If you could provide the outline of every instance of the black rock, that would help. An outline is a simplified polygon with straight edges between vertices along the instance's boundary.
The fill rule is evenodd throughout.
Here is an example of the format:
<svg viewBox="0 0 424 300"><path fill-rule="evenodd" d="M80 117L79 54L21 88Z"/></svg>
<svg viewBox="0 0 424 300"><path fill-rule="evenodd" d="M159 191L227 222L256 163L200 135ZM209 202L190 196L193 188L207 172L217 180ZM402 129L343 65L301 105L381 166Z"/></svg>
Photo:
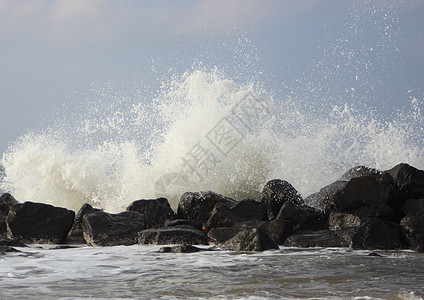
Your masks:
<svg viewBox="0 0 424 300"><path fill-rule="evenodd" d="M156 199L142 200L133 201L127 209L127 211L135 211L140 213L144 215L145 221L145 228L162 227L166 220L172 220L176 218L176 214L172 209L167 199L163 198Z"/></svg>
<svg viewBox="0 0 424 300"><path fill-rule="evenodd" d="M8 215L10 208L20 203L9 193L5 193L0 196L0 212L6 215Z"/></svg>
<svg viewBox="0 0 424 300"><path fill-rule="evenodd" d="M138 232L138 244L154 244L159 245L182 244L195 244L193 245L207 244L207 238L206 234L202 231L194 229L188 228L161 228L157 229L148 229Z"/></svg>
<svg viewBox="0 0 424 300"><path fill-rule="evenodd" d="M55 206L40 203L26 202L25 203L12 206L6 220L8 228L8 238L20 240L26 243L52 243L56 244L63 243L66 239L66 237L73 224L75 213L64 208L54 207Z"/></svg>
<svg viewBox="0 0 424 300"><path fill-rule="evenodd" d="M206 225L207 229L218 227L229 227L233 226L238 223L250 221L255 220L262 220L263 216L262 208L262 204L260 202L253 200L243 200L229 207L228 204L222 204L220 203L216 204L210 215L210 217Z"/></svg>
<svg viewBox="0 0 424 300"><path fill-rule="evenodd" d="M171 227L180 228L193 228L201 231L205 229L202 227L202 223L198 221L190 220L178 219L174 219L176 220L166 220L164 224L164 227L173 228Z"/></svg>
<svg viewBox="0 0 424 300"><path fill-rule="evenodd" d="M247 228L240 231L234 236L225 242L218 245L220 248L235 251L263 251L271 249L279 249L278 247L266 233L262 229L258 228Z"/></svg>
<svg viewBox="0 0 424 300"><path fill-rule="evenodd" d="M83 217L82 226L84 239L88 245L95 246L131 245L137 243L137 234L144 229L144 217L142 214L135 212L124 212L117 214L111 214L100 211L95 213L85 214Z"/></svg>
<svg viewBox="0 0 424 300"><path fill-rule="evenodd" d="M83 236L82 222L83 218L84 215L96 212L102 211L101 209L97 209L92 207L89 203L85 203L78 212L76 216L72 227L67 237L67 243L77 244L81 244L85 243L85 240Z"/></svg>
<svg viewBox="0 0 424 300"><path fill-rule="evenodd" d="M192 253L204 251L209 251L209 249L204 249L200 248L190 245L182 244L184 245L179 245L171 247L163 247L159 249L159 252L162 253Z"/></svg>
<svg viewBox="0 0 424 300"><path fill-rule="evenodd" d="M328 221L329 225L329 228L333 230L339 230L345 228L353 227L361 225L361 221L359 217L348 213L330 212Z"/></svg>
<svg viewBox="0 0 424 300"><path fill-rule="evenodd" d="M1 236L0 237L0 246L4 246L4 247L8 246L21 247L25 247L25 244L22 243L18 241L9 239L5 237Z"/></svg>
<svg viewBox="0 0 424 300"><path fill-rule="evenodd" d="M0 235L3 236L7 236L7 225L6 223L7 215L1 212L0 213Z"/></svg>
<svg viewBox="0 0 424 300"><path fill-rule="evenodd" d="M283 220L288 221L292 223L292 227L294 231L302 231L307 230L316 231L321 230L328 229L328 216L323 212L308 206L304 205L295 204L291 202L286 202L281 208L277 218Z"/></svg>
<svg viewBox="0 0 424 300"><path fill-rule="evenodd" d="M399 189L393 179L389 174L383 174L379 176L365 176L351 179L342 190L337 191L332 199L332 204L335 211L354 215L359 217L363 221L371 217L378 217L382 219L395 222L399 222L403 216L402 208L404 201L401 196Z"/></svg>
<svg viewBox="0 0 424 300"><path fill-rule="evenodd" d="M320 191L309 196L304 200L307 204L311 206L321 210L326 211L330 210L333 196L340 190L341 190L346 186L347 182L348 181L336 181L322 188Z"/></svg>
<svg viewBox="0 0 424 300"><path fill-rule="evenodd" d="M356 228L355 232L352 238L352 244L351 246L355 249L364 249L371 250L375 249L390 250L399 249L403 248L404 244L400 225L392 222L385 221L381 219L377 218L370 218L362 224Z"/></svg>
<svg viewBox="0 0 424 300"><path fill-rule="evenodd" d="M269 221L265 221L260 224L259 227L260 228L265 231L266 234L272 239L275 244L279 245L283 245L286 240L289 236L293 234L293 226L292 222L280 219L274 219L276 220Z"/></svg>
<svg viewBox="0 0 424 300"><path fill-rule="evenodd" d="M424 198L424 171L403 163L396 166L389 170L384 171L393 177L399 188L402 194L405 199L415 199Z"/></svg>
<svg viewBox="0 0 424 300"><path fill-rule="evenodd" d="M7 253L16 252L22 252L12 247L8 246L0 246L0 255L3 255Z"/></svg>
<svg viewBox="0 0 424 300"><path fill-rule="evenodd" d="M245 229L246 228L240 227L217 227L209 230L207 234L208 240L210 244L215 245L219 245L227 241L232 238L239 232Z"/></svg>
<svg viewBox="0 0 424 300"><path fill-rule="evenodd" d="M407 199L404 204L402 209L404 214L407 215L419 215L424 214L424 198L420 198L422 199Z"/></svg>
<svg viewBox="0 0 424 300"><path fill-rule="evenodd" d="M225 197L217 193L210 191L204 192L187 192L182 195L178 207L178 218L183 219L192 220L200 222L205 225L209 219L211 212L217 203L221 203L226 204L230 206L236 204L237 202L230 198Z"/></svg>
<svg viewBox="0 0 424 300"><path fill-rule="evenodd" d="M303 204L303 201L300 195L297 191L291 184L286 181L278 179L274 179L266 183L262 191L261 200L262 203L266 212L266 216L268 220L276 219L279 212L284 203L289 202L296 204Z"/></svg>
<svg viewBox="0 0 424 300"><path fill-rule="evenodd" d="M408 243L411 247L413 249L420 252L424 252L424 214L415 214L411 215L406 215L401 221L401 225L405 236Z"/></svg>
<svg viewBox="0 0 424 300"><path fill-rule="evenodd" d="M381 175L382 172L375 169L364 166L357 166L352 168L345 173L341 176L341 180L346 181L350 181L351 179L366 176L376 176Z"/></svg>
<svg viewBox="0 0 424 300"><path fill-rule="evenodd" d="M298 233L288 237L283 246L294 247L308 248L311 247L350 247L354 230L355 229L345 229L336 231L332 230L324 230L312 232L313 231Z"/></svg>

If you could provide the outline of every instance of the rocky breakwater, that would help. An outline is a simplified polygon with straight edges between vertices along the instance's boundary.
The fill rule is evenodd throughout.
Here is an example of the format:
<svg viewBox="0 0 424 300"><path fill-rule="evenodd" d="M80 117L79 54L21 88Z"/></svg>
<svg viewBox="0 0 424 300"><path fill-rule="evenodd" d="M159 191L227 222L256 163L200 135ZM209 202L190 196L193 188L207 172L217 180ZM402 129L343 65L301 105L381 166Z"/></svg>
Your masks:
<svg viewBox="0 0 424 300"><path fill-rule="evenodd" d="M0 198L0 228L2 236L0 242L2 253L13 251L13 247L23 246L23 243L84 244L95 246L129 245L134 244L179 245L181 246L161 248L161 252L192 252L203 250L188 245L211 245L215 249L242 251L262 251L270 249L278 249L279 245L299 247L351 247L355 249L411 249L424 252L424 172L406 164L400 164L387 171L380 171L362 166L353 168L347 172L337 181L304 199L289 182L279 179L271 180L264 186L260 199L235 200L211 191L199 192L188 192L182 195L176 213L165 198L138 200L130 204L125 212L111 214L85 204L78 213L46 204L28 202L20 203L9 194L3 194Z"/></svg>

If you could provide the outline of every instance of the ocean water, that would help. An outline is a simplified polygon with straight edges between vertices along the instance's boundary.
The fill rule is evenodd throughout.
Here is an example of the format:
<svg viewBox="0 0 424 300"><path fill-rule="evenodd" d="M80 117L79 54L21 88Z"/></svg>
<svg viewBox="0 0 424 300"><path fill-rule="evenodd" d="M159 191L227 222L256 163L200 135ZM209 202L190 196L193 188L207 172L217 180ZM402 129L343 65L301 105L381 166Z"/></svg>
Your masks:
<svg viewBox="0 0 424 300"><path fill-rule="evenodd" d="M163 74L159 83L152 87L135 82L131 88L121 89L109 84L93 84L90 94L81 98L77 95L64 107L54 108L45 124L16 139L2 156L0 167L0 191L11 192L19 202L30 201L48 203L77 211L84 202L111 212L121 212L134 200L167 197L175 210L181 194L186 191L212 190L235 199L257 198L266 181L276 178L287 180L305 197L336 180L351 167L363 165L382 170L389 169L399 163L407 163L424 170L424 100L418 89L404 90L403 109L387 112L366 103L379 96L383 86L374 78L381 72L388 72L401 46L396 38L401 34L392 2L387 7L355 9L346 16L346 31L323 46L322 53L294 83L277 83L278 88L268 88L261 75L260 61L252 63L251 46L242 44L235 58L241 61L238 70L229 70L222 66L195 64L185 71ZM424 296L424 255L408 251L380 252L381 256L368 256L369 251L355 251L348 249L281 249L262 253L208 252L189 254L158 254L159 246L140 246L95 248L87 247L56 250L53 246L34 245L0 257L0 299L79 299L83 298L176 299L420 299ZM360 33L364 25L374 27L374 44L368 46ZM343 74L354 80L352 85ZM244 73L253 69L253 76Z"/></svg>
<svg viewBox="0 0 424 300"><path fill-rule="evenodd" d="M216 252L211 251L189 254L158 253L159 246L121 246L100 248L86 247L58 250L51 246L43 246L18 249L23 252L0 257L0 299L190 299L391 299L408 300L423 299L424 295L423 275L424 263L424 255L408 251L393 252L389 251L378 252L381 256L369 256L370 252L336 248L322 248L306 249L286 248L258 253L241 253L225 251Z"/></svg>

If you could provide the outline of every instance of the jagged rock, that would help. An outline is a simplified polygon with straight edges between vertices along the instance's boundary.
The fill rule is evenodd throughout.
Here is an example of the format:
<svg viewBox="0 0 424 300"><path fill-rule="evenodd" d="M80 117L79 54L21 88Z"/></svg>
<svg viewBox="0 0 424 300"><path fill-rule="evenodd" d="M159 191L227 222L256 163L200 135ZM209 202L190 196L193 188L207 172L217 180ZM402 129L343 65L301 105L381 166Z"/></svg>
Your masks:
<svg viewBox="0 0 424 300"><path fill-rule="evenodd" d="M351 179L342 190L337 191L332 199L332 204L335 211L344 213L348 213L359 217L363 221L371 217L378 217L385 220L399 222L403 216L402 209L404 201L401 196L399 189L393 179L389 174L383 174L380 176L365 176Z"/></svg>
<svg viewBox="0 0 424 300"><path fill-rule="evenodd" d="M330 212L329 217L329 228L333 230L339 230L345 228L358 226L362 223L361 222L360 218L351 214L345 213L334 212Z"/></svg>
<svg viewBox="0 0 424 300"><path fill-rule="evenodd" d="M127 209L127 211L135 211L140 213L144 215L145 221L145 228L162 227L164 224L165 220L171 220L177 218L175 213L170 206L169 201L165 198L159 198L157 199L141 200L133 201Z"/></svg>
<svg viewBox="0 0 424 300"><path fill-rule="evenodd" d="M82 223L83 217L84 215L100 211L102 210L94 208L90 205L91 204L85 203L78 212L75 218L74 222L70 231L68 234L66 241L69 243L80 244L85 243L85 240L83 234Z"/></svg>
<svg viewBox="0 0 424 300"><path fill-rule="evenodd" d="M137 243L137 236L138 232L144 229L144 217L142 214L135 212L124 212L117 214L111 214L101 211L83 215L82 223L83 235L85 240L88 245L95 246L131 245Z"/></svg>
<svg viewBox="0 0 424 300"><path fill-rule="evenodd" d="M74 221L75 213L64 208L54 207L55 206L40 203L26 202L25 203L12 206L6 220L8 228L8 238L20 240L26 243L52 243L56 244L63 243Z"/></svg>
<svg viewBox="0 0 424 300"><path fill-rule="evenodd" d="M389 174L393 177L399 188L402 194L405 199L415 199L424 198L424 171L411 166L407 164L402 163L384 172Z"/></svg>
<svg viewBox="0 0 424 300"><path fill-rule="evenodd" d="M164 227L173 228L171 227L178 228L193 228L201 231L205 229L202 227L202 223L198 221L190 220L178 219L174 219L176 220L166 220L164 224Z"/></svg>
<svg viewBox="0 0 424 300"><path fill-rule="evenodd" d="M417 215L424 214L424 198L420 198L422 199L407 199L404 204L402 209L405 215Z"/></svg>
<svg viewBox="0 0 424 300"><path fill-rule="evenodd" d="M210 217L206 225L207 229L218 227L229 227L233 226L238 223L250 221L255 220L262 220L263 216L262 208L262 204L260 202L253 200L244 200L237 203L232 206L228 206L227 204L222 204L220 203L216 204L210 215Z"/></svg>
<svg viewBox="0 0 424 300"><path fill-rule="evenodd" d="M218 245L223 243L227 241L233 237L239 232L245 228L239 227L216 227L208 231L207 235L209 243L214 245Z"/></svg>
<svg viewBox="0 0 424 300"><path fill-rule="evenodd" d="M192 253L204 251L210 251L210 249L204 249L200 248L190 245L182 244L184 245L179 245L171 247L163 247L159 249L159 252L162 253Z"/></svg>
<svg viewBox="0 0 424 300"><path fill-rule="evenodd" d="M207 244L207 237L205 233L201 231L195 229L187 228L162 228L158 229L148 229L138 232L138 244L154 244L158 245L181 244L192 244L196 245L203 244Z"/></svg>
<svg viewBox="0 0 424 300"><path fill-rule="evenodd" d="M7 236L7 227L6 223L7 215L1 212L0 213L0 236Z"/></svg>
<svg viewBox="0 0 424 300"><path fill-rule="evenodd" d="M345 229L341 230L328 230L301 232L292 236L288 237L283 246L294 247L300 247L304 248L315 247L350 247L354 230L355 229Z"/></svg>
<svg viewBox="0 0 424 300"><path fill-rule="evenodd" d="M404 244L401 232L401 228L399 224L382 220L378 218L370 218L362 224L356 228L355 232L352 238L352 244L351 246L355 249L365 249L370 250L375 249L390 250L403 248Z"/></svg>
<svg viewBox="0 0 424 300"><path fill-rule="evenodd" d="M348 181L352 180L350 179L366 176L376 176L381 175L382 172L373 168L371 168L364 166L357 166L352 168L346 172L341 176L341 180Z"/></svg>
<svg viewBox="0 0 424 300"><path fill-rule="evenodd" d="M269 221L265 221L260 224L259 227L260 228L265 231L266 234L272 239L275 244L279 245L283 245L286 240L289 236L293 234L293 226L292 222L284 220L278 219L274 219L276 220Z"/></svg>
<svg viewBox="0 0 424 300"><path fill-rule="evenodd" d="M240 231L234 236L228 240L223 243L218 245L220 248L235 251L263 251L271 249L279 249L278 247L266 233L262 229L258 228L247 228Z"/></svg>
<svg viewBox="0 0 424 300"><path fill-rule="evenodd" d="M292 222L292 227L294 231L298 231L309 230L314 231L326 229L328 228L328 223L327 221L328 217L326 214L311 207L304 205L295 204L291 202L286 202L281 208L277 218L283 220Z"/></svg>
<svg viewBox="0 0 424 300"><path fill-rule="evenodd" d="M187 192L182 195L178 207L178 212L177 214L179 219L183 219L199 221L204 225L206 224L210 216L211 212L217 203L229 204L229 206L233 205L237 203L235 200L225 197L217 193L210 191L204 192Z"/></svg>
<svg viewBox="0 0 424 300"><path fill-rule="evenodd" d="M10 208L19 204L19 203L12 195L8 193L5 193L0 196L0 212L6 215L8 215Z"/></svg>
<svg viewBox="0 0 424 300"><path fill-rule="evenodd" d="M22 252L12 247L8 246L0 246L0 255L3 255L7 253L16 252Z"/></svg>
<svg viewBox="0 0 424 300"><path fill-rule="evenodd" d="M303 200L298 192L291 184L286 181L278 179L274 179L266 183L262 191L261 200L262 203L266 212L266 217L270 220L276 219L279 212L284 203L289 202L296 204L303 204Z"/></svg>
<svg viewBox="0 0 424 300"><path fill-rule="evenodd" d="M20 247L24 247L26 246L22 243L18 241L9 239L5 237L1 236L0 237L0 246L4 247L9 246Z"/></svg>
<svg viewBox="0 0 424 300"><path fill-rule="evenodd" d="M424 214L414 214L412 215L408 215L404 217L401 221L401 225L406 239L410 246L415 250L420 252L424 252Z"/></svg>
<svg viewBox="0 0 424 300"><path fill-rule="evenodd" d="M346 186L347 182L348 181L336 181L324 187L318 192L311 195L304 199L305 203L320 210L326 211L330 209L331 207L332 199L335 193L342 189Z"/></svg>

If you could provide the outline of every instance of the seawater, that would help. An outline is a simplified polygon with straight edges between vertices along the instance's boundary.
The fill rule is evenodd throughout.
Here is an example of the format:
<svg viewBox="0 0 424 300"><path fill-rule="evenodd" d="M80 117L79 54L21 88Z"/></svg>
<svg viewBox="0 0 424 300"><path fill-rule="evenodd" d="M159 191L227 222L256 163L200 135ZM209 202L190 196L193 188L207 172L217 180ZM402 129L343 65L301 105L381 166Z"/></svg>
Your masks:
<svg viewBox="0 0 424 300"><path fill-rule="evenodd" d="M422 279L424 264L424 255L408 251L378 251L379 256L368 256L372 252L338 248L318 248L310 249L286 248L258 253L243 253L226 251L185 254L158 253L159 246L147 246L135 245L100 248L86 247L56 250L53 246L47 246L20 248L21 253L10 253L0 258L0 298L5 299L184 299L390 299L409 300L424 299L424 288Z"/></svg>

